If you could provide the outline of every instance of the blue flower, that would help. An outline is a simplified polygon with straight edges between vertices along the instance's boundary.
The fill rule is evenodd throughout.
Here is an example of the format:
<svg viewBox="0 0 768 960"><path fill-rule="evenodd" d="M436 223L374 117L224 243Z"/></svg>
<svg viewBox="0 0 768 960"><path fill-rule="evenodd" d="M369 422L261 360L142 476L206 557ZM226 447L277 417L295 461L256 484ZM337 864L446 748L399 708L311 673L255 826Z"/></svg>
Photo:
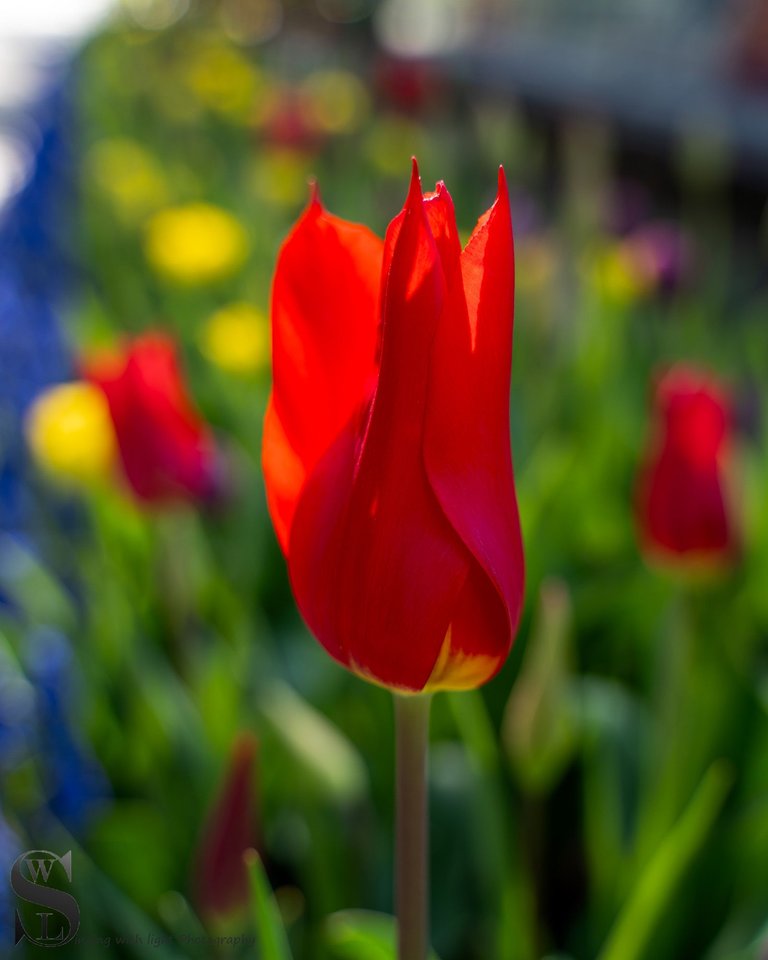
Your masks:
<svg viewBox="0 0 768 960"><path fill-rule="evenodd" d="M35 713L35 692L9 650L5 649L0 638L0 777L4 770L12 768L29 755L34 736L36 718Z"/></svg>
<svg viewBox="0 0 768 960"><path fill-rule="evenodd" d="M70 646L62 634L50 629L40 629L29 638L29 655L28 672L36 692L38 757L49 810L74 834L81 834L98 809L110 798L110 788L106 775L95 757L79 736L73 721L72 705L76 700L77 676Z"/></svg>
<svg viewBox="0 0 768 960"><path fill-rule="evenodd" d="M68 133L72 126L66 84L60 84L38 108L39 142L33 172L26 186L3 213L0 225L0 531L22 531L31 515L30 472L21 429L23 414L32 398L46 385L70 376L71 365L60 328L58 308L64 293L70 288L76 275L71 257L70 217L67 212L74 200Z"/></svg>
<svg viewBox="0 0 768 960"><path fill-rule="evenodd" d="M12 941L10 933L13 929L14 905L8 878L13 864L22 851L22 847L17 837L5 820L0 808L0 944L4 939L9 945Z"/></svg>

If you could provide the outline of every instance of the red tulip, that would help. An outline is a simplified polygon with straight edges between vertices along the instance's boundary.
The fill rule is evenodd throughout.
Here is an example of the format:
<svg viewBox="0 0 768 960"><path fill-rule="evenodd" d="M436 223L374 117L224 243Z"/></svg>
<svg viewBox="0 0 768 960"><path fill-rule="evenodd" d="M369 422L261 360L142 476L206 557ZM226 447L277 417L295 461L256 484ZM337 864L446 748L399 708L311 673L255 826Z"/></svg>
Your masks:
<svg viewBox="0 0 768 960"><path fill-rule="evenodd" d="M323 139L322 131L308 121L305 108L299 93L284 89L277 95L268 112L263 125L263 135L267 142L274 146L293 150L311 152L319 148Z"/></svg>
<svg viewBox="0 0 768 960"><path fill-rule="evenodd" d="M737 75L747 84L764 90L768 87L768 0L749 0L739 5L734 32L735 42L732 46L732 57Z"/></svg>
<svg viewBox="0 0 768 960"><path fill-rule="evenodd" d="M219 796L209 815L198 851L195 868L196 903L204 915L226 914L246 905L249 900L249 878L243 857L247 850L257 847L254 784L254 769L258 743L252 734L242 734L235 744L228 772Z"/></svg>
<svg viewBox="0 0 768 960"><path fill-rule="evenodd" d="M729 457L730 412L726 392L708 374L688 366L678 366L669 370L658 382L655 395L655 432L641 472L638 494L638 514L642 538L648 551L674 562L728 562L736 548L736 537L725 491L725 478Z"/></svg>
<svg viewBox="0 0 768 960"><path fill-rule="evenodd" d="M85 376L102 389L107 399L114 426L125 477L137 498L148 503L162 503L175 500L206 500L215 493L215 449L211 433L195 409L183 381L173 341L163 334L151 333L136 338L117 354L92 359L85 366Z"/></svg>
<svg viewBox="0 0 768 960"><path fill-rule="evenodd" d="M412 691L479 686L497 672L507 656L519 620L523 594L523 556L510 449L509 401L514 285L512 228L506 183L500 171L499 196L461 251L450 194L442 183L422 197L416 162L405 208L390 224L384 244L366 228L327 214L316 194L280 250L274 281L272 305L274 385L265 425L263 458L269 506L301 613L318 639L334 658L360 675L393 688Z"/></svg>
<svg viewBox="0 0 768 960"><path fill-rule="evenodd" d="M426 113L431 104L444 97L443 85L437 72L428 63L410 59L404 59L385 56L379 58L374 67L374 87L384 100L403 112L415 114Z"/></svg>

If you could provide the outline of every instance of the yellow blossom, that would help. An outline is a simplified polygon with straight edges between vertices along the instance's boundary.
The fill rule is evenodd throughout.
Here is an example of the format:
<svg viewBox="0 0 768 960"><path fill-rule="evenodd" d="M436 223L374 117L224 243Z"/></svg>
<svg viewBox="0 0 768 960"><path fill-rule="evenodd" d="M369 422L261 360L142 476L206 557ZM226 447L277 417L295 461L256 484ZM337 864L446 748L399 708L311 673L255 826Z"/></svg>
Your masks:
<svg viewBox="0 0 768 960"><path fill-rule="evenodd" d="M201 332L200 347L207 359L227 372L244 375L258 372L268 365L270 358L270 335L268 318L263 313L250 304L243 302L236 302L223 307L211 316Z"/></svg>
<svg viewBox="0 0 768 960"><path fill-rule="evenodd" d="M111 138L98 141L88 150L85 167L89 179L110 202L121 219L127 223L136 223L165 204L168 199L167 181L159 164L152 155L136 142L126 138Z"/></svg>
<svg viewBox="0 0 768 960"><path fill-rule="evenodd" d="M206 107L231 119L243 122L248 120L256 100L263 94L266 83L261 72L233 47L220 43L208 42L191 51L185 71L186 85Z"/></svg>
<svg viewBox="0 0 768 960"><path fill-rule="evenodd" d="M325 133L334 134L347 133L359 128L369 112L370 106L369 97L364 85L355 75L347 70L317 70L308 76L302 85L303 103L303 112L309 125Z"/></svg>
<svg viewBox="0 0 768 960"><path fill-rule="evenodd" d="M294 207L302 202L307 196L307 184L311 173L309 156L300 150L280 147L263 149L253 172L253 185L256 193L263 201L279 207Z"/></svg>
<svg viewBox="0 0 768 960"><path fill-rule="evenodd" d="M636 259L623 244L612 244L599 251L587 264L587 280L596 291L610 303L621 306L630 304L644 295L648 288L648 280L638 268Z"/></svg>
<svg viewBox="0 0 768 960"><path fill-rule="evenodd" d="M231 274L241 266L247 254L248 244L244 228L234 216L221 208L205 203L193 203L187 205L163 210L153 216L147 224L145 238L145 253L149 262L158 272L179 283L193 285L216 281Z"/></svg>
<svg viewBox="0 0 768 960"><path fill-rule="evenodd" d="M25 421L25 431L28 445L35 460L41 467L59 479L77 485L89 485L108 476L115 462L116 442L108 404L101 390L88 382L73 382L53 386L41 393L32 404Z"/></svg>

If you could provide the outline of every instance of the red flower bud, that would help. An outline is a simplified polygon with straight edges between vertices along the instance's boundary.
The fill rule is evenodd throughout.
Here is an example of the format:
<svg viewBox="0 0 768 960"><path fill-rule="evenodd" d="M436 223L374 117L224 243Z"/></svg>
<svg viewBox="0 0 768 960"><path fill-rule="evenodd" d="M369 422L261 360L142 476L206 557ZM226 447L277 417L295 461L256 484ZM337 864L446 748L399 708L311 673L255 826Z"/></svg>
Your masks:
<svg viewBox="0 0 768 960"><path fill-rule="evenodd" d="M203 915L226 914L246 905L249 900L249 879L243 857L246 851L257 846L254 786L253 782L257 743L253 735L243 733L235 743L228 772L219 796L209 815L197 853L195 868L195 900Z"/></svg>
<svg viewBox="0 0 768 960"><path fill-rule="evenodd" d="M665 373L656 386L654 431L640 476L638 491L638 518L642 539L648 551L672 562L718 564L730 561L736 549L736 536L727 501L725 480L730 454L730 405L724 389L707 374L691 367L679 365Z"/></svg>
<svg viewBox="0 0 768 960"><path fill-rule="evenodd" d="M85 364L85 377L102 389L107 399L114 426L125 477L137 498L148 503L163 503L176 500L208 500L216 491L215 447L210 431L195 409L183 381L173 341L163 334L151 333L135 338L117 353L93 358Z"/></svg>
<svg viewBox="0 0 768 960"><path fill-rule="evenodd" d="M405 209L391 222L383 245L369 230L327 214L316 194L280 250L274 281L272 305L274 385L265 425L263 458L269 506L300 610L319 641L338 661L364 677L400 690L474 687L490 679L504 663L517 627L523 598L523 554L512 468L509 415L514 279L512 230L506 182L500 171L498 197L461 250L451 198L443 184L422 197L416 162Z"/></svg>

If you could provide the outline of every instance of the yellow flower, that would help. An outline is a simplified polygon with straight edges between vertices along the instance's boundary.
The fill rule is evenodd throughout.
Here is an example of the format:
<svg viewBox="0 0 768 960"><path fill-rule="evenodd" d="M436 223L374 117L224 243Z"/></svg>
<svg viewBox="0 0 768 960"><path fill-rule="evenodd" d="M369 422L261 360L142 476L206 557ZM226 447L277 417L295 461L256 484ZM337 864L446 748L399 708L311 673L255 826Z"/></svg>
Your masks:
<svg viewBox="0 0 768 960"><path fill-rule="evenodd" d="M200 347L207 359L227 372L244 375L258 372L268 365L270 358L270 335L268 318L261 312L246 302L237 302L225 306L212 315L201 332Z"/></svg>
<svg viewBox="0 0 768 960"><path fill-rule="evenodd" d="M86 169L89 179L111 203L119 217L126 223L136 223L166 203L168 199L167 181L157 161L139 144L129 139L112 138L98 141L89 150L86 159Z"/></svg>
<svg viewBox="0 0 768 960"><path fill-rule="evenodd" d="M314 128L328 134L338 134L350 132L358 128L365 119L370 109L369 96L362 82L350 71L338 70L317 70L308 76L302 85L303 111L307 122Z"/></svg>
<svg viewBox="0 0 768 960"><path fill-rule="evenodd" d="M154 215L147 224L145 239L145 253L149 262L158 272L179 283L194 285L218 280L236 271L247 256L248 244L244 228L236 218L223 209L204 203L194 203L183 206L165 209Z"/></svg>
<svg viewBox="0 0 768 960"><path fill-rule="evenodd" d="M188 87L206 107L241 123L248 120L256 99L263 94L266 82L260 71L235 49L224 44L209 41L190 53L185 72L185 80Z"/></svg>
<svg viewBox="0 0 768 960"><path fill-rule="evenodd" d="M51 386L37 397L26 416L25 429L27 443L36 462L44 469L59 479L77 485L89 485L109 475L115 462L116 442L108 404L102 392L95 386L86 382L73 382Z"/></svg>
<svg viewBox="0 0 768 960"><path fill-rule="evenodd" d="M307 186L310 173L310 158L302 151L290 148L267 148L262 151L258 162L253 171L253 186L258 197L265 202L275 206L292 208L304 201L308 191Z"/></svg>
<svg viewBox="0 0 768 960"><path fill-rule="evenodd" d="M648 290L648 280L638 268L636 259L626 247L620 243L615 243L601 250L587 264L587 279L593 288L609 303L619 306L626 306L640 299Z"/></svg>

